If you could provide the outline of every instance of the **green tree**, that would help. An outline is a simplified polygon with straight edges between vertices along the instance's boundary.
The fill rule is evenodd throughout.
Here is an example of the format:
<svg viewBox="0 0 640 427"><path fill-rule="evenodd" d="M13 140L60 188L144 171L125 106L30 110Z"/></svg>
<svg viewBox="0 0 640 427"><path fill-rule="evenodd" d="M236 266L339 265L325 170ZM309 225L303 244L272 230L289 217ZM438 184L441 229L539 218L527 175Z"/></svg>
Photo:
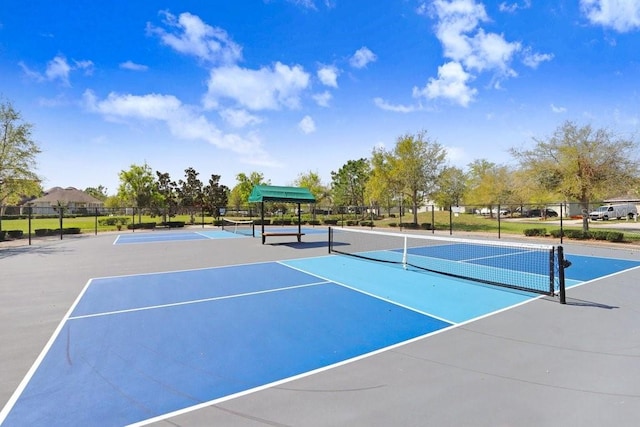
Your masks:
<svg viewBox="0 0 640 427"><path fill-rule="evenodd" d="M394 204L394 202L401 193L400 183L394 176L393 166L394 164L392 154L388 152L383 148L374 148L372 154L370 162L371 166L371 173L366 186L366 196L372 206L382 206L389 215Z"/></svg>
<svg viewBox="0 0 640 427"><path fill-rule="evenodd" d="M316 200L316 205L321 205L329 199L329 190L323 183L318 173L310 171L308 172L299 174L294 182L294 186L305 188L309 190ZM310 208L315 214L315 206L310 206Z"/></svg>
<svg viewBox="0 0 640 427"><path fill-rule="evenodd" d="M146 163L143 165L132 164L128 170L124 170L119 173L120 184L118 190L118 197L126 202L131 204L138 209L138 221L141 221L142 209L150 207L155 186L153 173L150 167Z"/></svg>
<svg viewBox="0 0 640 427"><path fill-rule="evenodd" d="M550 137L543 139L534 138L535 146L531 149L512 149L511 153L519 162L521 168L535 177L539 187L545 190L559 193L567 199L580 201L583 211L588 211L590 202L614 195L625 194L637 185L639 176L640 166L637 156L637 143L633 140L619 137L608 129L593 129L590 125L580 126L568 120L556 129ZM587 216L583 216L583 230L588 231Z"/></svg>
<svg viewBox="0 0 640 427"><path fill-rule="evenodd" d="M162 217L163 222L167 222L177 211L179 200L177 183L171 179L169 173L163 173L156 170L155 192L154 190L153 207L154 211L160 214Z"/></svg>
<svg viewBox="0 0 640 427"><path fill-rule="evenodd" d="M240 173L236 175L236 184L231 192L231 203L237 210L244 206L248 206L248 199L255 185L270 185L270 181L265 180L263 173L253 171L248 176L244 173Z"/></svg>
<svg viewBox="0 0 640 427"><path fill-rule="evenodd" d="M342 207L349 206L361 207L365 205L365 191L370 172L370 165L368 159L362 158L358 160L350 160L336 172L331 171L332 181L331 186L335 204Z"/></svg>
<svg viewBox="0 0 640 427"><path fill-rule="evenodd" d="M190 221L193 225L195 221L195 213L197 209L203 207L203 184L198 178L199 173L190 167L185 170L185 180L180 179L178 182L178 192L181 204L186 210L190 216Z"/></svg>
<svg viewBox="0 0 640 427"><path fill-rule="evenodd" d="M512 185L511 172L508 167L496 164L485 159L478 159L468 165L469 170L468 175L469 179L468 190L465 197L465 202L473 205L487 207L492 218L496 206L508 204L513 199L512 194Z"/></svg>
<svg viewBox="0 0 640 427"><path fill-rule="evenodd" d="M203 189L205 208L206 209L211 212L212 216L217 218L220 216L221 208L225 208L229 202L229 188L226 186L219 183L220 175L212 174L207 185Z"/></svg>
<svg viewBox="0 0 640 427"><path fill-rule="evenodd" d="M16 110L9 101L0 102L0 208L12 197L17 197L25 195L32 195L36 189L40 189L40 180L36 173L36 157L41 151L38 145L32 138L32 124L23 121L21 114ZM4 213L0 209L0 214Z"/></svg>
<svg viewBox="0 0 640 427"><path fill-rule="evenodd" d="M458 206L462 203L465 194L467 190L468 182L467 174L460 168L449 166L443 169L439 179L439 188L433 196L434 200L438 205L443 207Z"/></svg>
<svg viewBox="0 0 640 427"><path fill-rule="evenodd" d="M422 131L414 135L405 135L398 138L393 153L393 174L403 192L409 199L412 205L414 223L418 223L418 209L426 197L431 197L438 189L438 179L445 165L446 151L444 147L439 144L428 139L426 131Z"/></svg>
<svg viewBox="0 0 640 427"><path fill-rule="evenodd" d="M88 187L83 191L86 193L99 200L104 201L108 198L107 188L101 185L97 186L99 187Z"/></svg>

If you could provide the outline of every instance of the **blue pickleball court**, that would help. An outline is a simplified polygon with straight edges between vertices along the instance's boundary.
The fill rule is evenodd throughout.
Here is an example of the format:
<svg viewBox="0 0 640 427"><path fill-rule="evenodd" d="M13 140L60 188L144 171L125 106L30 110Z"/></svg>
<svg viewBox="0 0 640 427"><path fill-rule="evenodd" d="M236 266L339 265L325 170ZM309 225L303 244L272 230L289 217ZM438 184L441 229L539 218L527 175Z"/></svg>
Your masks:
<svg viewBox="0 0 640 427"><path fill-rule="evenodd" d="M87 285L0 416L1 426L104 425L142 424L192 410L361 358L539 297L533 294L478 284L464 280L343 256L328 256L203 269L93 279ZM639 266L638 262L569 255L573 265L567 272L569 286Z"/></svg>

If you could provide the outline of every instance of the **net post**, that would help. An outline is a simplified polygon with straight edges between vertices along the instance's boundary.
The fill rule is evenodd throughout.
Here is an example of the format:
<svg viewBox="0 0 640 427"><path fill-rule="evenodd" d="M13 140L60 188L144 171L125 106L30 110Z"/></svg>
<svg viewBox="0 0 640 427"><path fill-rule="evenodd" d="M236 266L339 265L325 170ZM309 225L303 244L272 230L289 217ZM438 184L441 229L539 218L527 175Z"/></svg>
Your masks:
<svg viewBox="0 0 640 427"><path fill-rule="evenodd" d="M561 304L566 304L566 296L565 275L565 268L567 264L565 261L563 247L559 245L557 249L558 253L559 288L559 298Z"/></svg>
<svg viewBox="0 0 640 427"><path fill-rule="evenodd" d="M403 269L407 270L407 248L408 244L407 240L407 236L405 234L403 241L403 252L402 261Z"/></svg>
<svg viewBox="0 0 640 427"><path fill-rule="evenodd" d="M549 253L549 295L551 296L555 295L555 258L556 254L555 251L555 247L552 247Z"/></svg>
<svg viewBox="0 0 640 427"><path fill-rule="evenodd" d="M333 234L332 230L333 231L331 226L329 226L328 229L328 253L331 254L331 253Z"/></svg>

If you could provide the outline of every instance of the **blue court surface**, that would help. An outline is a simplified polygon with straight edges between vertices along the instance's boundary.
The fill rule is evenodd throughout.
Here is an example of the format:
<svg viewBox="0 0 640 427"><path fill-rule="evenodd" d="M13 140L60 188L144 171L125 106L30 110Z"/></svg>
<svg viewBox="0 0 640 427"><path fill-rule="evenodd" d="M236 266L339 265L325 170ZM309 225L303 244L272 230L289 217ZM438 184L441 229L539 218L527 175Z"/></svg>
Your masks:
<svg viewBox="0 0 640 427"><path fill-rule="evenodd" d="M197 231L178 231L164 232L160 231L119 234L113 243L117 245L126 244L134 244L176 242L200 240L221 239L246 238L251 236L246 234L249 232L244 230L239 233L221 230L210 230L205 229ZM268 227L264 231L274 231L286 233L289 232L297 232L297 227L279 227ZM302 233L309 234L325 234L328 232L323 228L314 228L302 227ZM255 237L260 237L260 228L256 226L255 233Z"/></svg>
<svg viewBox="0 0 640 427"><path fill-rule="evenodd" d="M435 274L413 271L348 257L331 255L322 257L162 273L92 279L75 302L21 385L0 414L1 426L104 425L145 424L360 358L536 298L531 294L476 284ZM567 271L568 284L574 286L589 280L640 266L638 262L568 255L573 264Z"/></svg>

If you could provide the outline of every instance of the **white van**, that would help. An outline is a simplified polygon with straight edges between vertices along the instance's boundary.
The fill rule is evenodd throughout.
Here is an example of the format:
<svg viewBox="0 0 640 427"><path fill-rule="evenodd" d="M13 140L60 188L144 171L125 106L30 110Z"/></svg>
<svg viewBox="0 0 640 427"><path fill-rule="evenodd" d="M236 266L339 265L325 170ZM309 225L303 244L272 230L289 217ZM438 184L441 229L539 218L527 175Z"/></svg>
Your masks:
<svg viewBox="0 0 640 427"><path fill-rule="evenodd" d="M629 203L623 204L613 204L609 205L601 206L594 211L589 214L591 220L596 220L600 219L604 220L615 219L620 219L624 217L628 219L633 219L638 213L636 205Z"/></svg>

